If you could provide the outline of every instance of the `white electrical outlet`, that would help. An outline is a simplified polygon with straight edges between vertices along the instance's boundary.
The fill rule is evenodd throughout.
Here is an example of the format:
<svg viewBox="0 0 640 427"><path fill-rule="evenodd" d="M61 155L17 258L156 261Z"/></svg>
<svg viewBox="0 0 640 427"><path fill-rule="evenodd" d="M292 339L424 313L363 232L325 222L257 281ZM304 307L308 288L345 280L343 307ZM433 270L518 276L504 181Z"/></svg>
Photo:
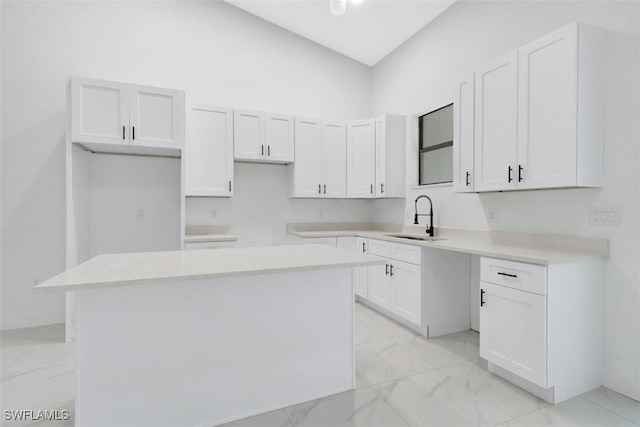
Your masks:
<svg viewBox="0 0 640 427"><path fill-rule="evenodd" d="M136 220L141 221L145 220L146 218L146 212L144 208L141 208L136 210Z"/></svg>
<svg viewBox="0 0 640 427"><path fill-rule="evenodd" d="M589 225L596 225L621 226L621 209L618 207L588 207L588 221Z"/></svg>
<svg viewBox="0 0 640 427"><path fill-rule="evenodd" d="M497 221L498 214L496 208L489 208L487 214L487 218L488 222L493 223Z"/></svg>

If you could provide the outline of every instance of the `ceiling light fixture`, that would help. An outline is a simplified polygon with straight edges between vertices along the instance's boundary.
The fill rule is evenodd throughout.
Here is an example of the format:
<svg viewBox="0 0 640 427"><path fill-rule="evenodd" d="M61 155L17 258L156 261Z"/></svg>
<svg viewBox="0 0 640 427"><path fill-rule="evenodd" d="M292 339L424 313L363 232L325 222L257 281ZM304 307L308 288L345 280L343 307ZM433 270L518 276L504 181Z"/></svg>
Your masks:
<svg viewBox="0 0 640 427"><path fill-rule="evenodd" d="M331 14L335 16L340 16L345 14L346 8L346 0L330 0L330 6Z"/></svg>

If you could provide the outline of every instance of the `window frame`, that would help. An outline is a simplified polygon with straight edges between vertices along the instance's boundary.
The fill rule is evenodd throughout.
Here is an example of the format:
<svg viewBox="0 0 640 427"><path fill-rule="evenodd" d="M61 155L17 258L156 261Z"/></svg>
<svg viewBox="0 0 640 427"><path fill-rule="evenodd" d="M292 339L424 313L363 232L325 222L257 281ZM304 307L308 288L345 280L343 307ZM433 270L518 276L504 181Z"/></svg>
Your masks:
<svg viewBox="0 0 640 427"><path fill-rule="evenodd" d="M453 182L453 172L452 175L451 180L447 181L434 182L430 183L421 183L422 161L422 154L432 151L449 147L453 147L453 139L436 145L425 148L422 148L423 129L422 124L423 118L428 115L449 107L453 107L453 102L441 107L418 116L418 171L417 181L418 187L433 185L452 184Z"/></svg>

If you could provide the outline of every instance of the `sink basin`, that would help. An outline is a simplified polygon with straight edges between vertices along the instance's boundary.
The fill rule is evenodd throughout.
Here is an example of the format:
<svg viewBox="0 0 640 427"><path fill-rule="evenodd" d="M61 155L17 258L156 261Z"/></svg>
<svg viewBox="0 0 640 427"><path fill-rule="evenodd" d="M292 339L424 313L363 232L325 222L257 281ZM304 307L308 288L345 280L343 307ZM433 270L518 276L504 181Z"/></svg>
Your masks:
<svg viewBox="0 0 640 427"><path fill-rule="evenodd" d="M437 237L423 236L412 235L404 234L390 234L385 236L391 237L405 239L421 241L427 241L432 242L437 241L446 240L446 238Z"/></svg>

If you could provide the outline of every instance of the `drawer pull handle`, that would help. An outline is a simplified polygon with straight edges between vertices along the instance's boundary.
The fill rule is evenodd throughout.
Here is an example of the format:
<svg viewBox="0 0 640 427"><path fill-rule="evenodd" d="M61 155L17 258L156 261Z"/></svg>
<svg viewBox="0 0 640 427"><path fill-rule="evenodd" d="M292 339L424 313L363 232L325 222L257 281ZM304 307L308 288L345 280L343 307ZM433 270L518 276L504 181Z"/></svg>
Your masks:
<svg viewBox="0 0 640 427"><path fill-rule="evenodd" d="M480 305L481 307L485 304L484 297L485 292L482 288L480 291Z"/></svg>
<svg viewBox="0 0 640 427"><path fill-rule="evenodd" d="M392 278L394 274L393 271L393 265L390 265L390 275Z"/></svg>
<svg viewBox="0 0 640 427"><path fill-rule="evenodd" d="M366 243L364 242L362 242L362 252L365 253L366 251Z"/></svg>
<svg viewBox="0 0 640 427"><path fill-rule="evenodd" d="M386 264L386 268L385 275L389 275L389 264Z"/></svg>
<svg viewBox="0 0 640 427"><path fill-rule="evenodd" d="M497 274L499 275L506 276L514 278L517 278L518 276L514 274L511 274L503 272L498 272Z"/></svg>

